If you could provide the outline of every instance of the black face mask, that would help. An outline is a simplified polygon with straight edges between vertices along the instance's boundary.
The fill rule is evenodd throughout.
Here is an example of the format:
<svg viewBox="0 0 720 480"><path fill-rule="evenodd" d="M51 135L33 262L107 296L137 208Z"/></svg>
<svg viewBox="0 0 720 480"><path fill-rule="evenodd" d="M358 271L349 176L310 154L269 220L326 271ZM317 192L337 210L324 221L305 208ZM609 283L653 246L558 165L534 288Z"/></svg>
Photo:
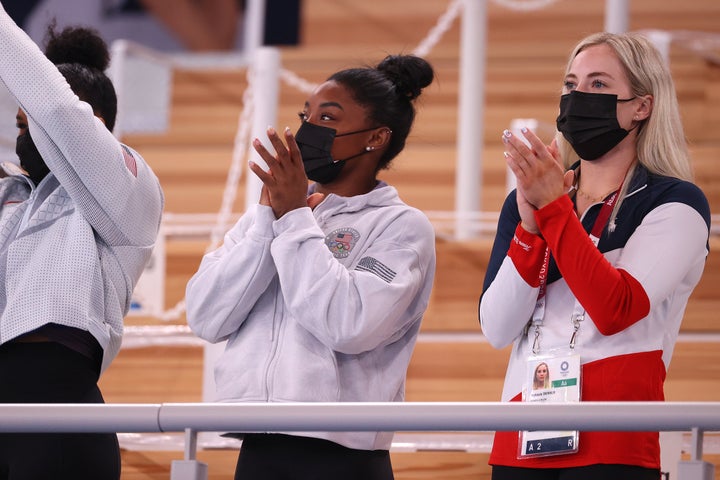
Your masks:
<svg viewBox="0 0 720 480"><path fill-rule="evenodd" d="M305 171L308 178L313 181L322 184L330 183L338 177L346 161L370 152L365 149L361 152L344 159L334 160L331 154L332 146L335 138L364 132L372 130L376 127L336 135L336 130L304 121L296 132L295 139L300 151Z"/></svg>
<svg viewBox="0 0 720 480"><path fill-rule="evenodd" d="M635 98L623 99L618 99L617 95L589 93L577 91L573 91L560 97L560 112L556 122L557 128L571 145L577 154L584 160L594 160L604 155L613 148L628 135L629 131L620 127L617 118L617 102L629 102Z"/></svg>
<svg viewBox="0 0 720 480"><path fill-rule="evenodd" d="M28 130L23 134L18 136L16 142L16 153L20 161L21 167L27 172L30 179L37 185L49 172L49 170L31 137Z"/></svg>

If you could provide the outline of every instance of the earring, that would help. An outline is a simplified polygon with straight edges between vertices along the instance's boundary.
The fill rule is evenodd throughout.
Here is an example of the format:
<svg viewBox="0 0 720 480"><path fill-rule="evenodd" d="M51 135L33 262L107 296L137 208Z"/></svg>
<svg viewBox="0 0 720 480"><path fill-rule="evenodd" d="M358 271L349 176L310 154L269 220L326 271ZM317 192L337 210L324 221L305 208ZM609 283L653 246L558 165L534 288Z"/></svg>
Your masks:
<svg viewBox="0 0 720 480"><path fill-rule="evenodd" d="M365 150L369 152L375 149L373 148L375 147L370 146L366 146L365 149Z"/></svg>

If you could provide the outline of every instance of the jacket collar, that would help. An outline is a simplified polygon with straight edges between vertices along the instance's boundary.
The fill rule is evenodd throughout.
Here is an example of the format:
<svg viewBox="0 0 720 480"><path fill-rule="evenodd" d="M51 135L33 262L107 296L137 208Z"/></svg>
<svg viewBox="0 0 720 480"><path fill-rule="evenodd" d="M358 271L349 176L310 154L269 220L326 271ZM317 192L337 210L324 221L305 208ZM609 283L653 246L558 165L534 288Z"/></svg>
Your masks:
<svg viewBox="0 0 720 480"><path fill-rule="evenodd" d="M383 181L379 181L375 188L366 194L349 197L344 197L330 193L316 209L316 211L323 211L333 213L339 211L349 212L362 210L368 207L378 207L402 204L396 189ZM315 184L311 184L308 190L308 194L315 193Z"/></svg>
<svg viewBox="0 0 720 480"><path fill-rule="evenodd" d="M645 166L638 162L636 166L625 197L631 196L647 187L648 180L650 173ZM570 166L569 170L577 170L581 164L579 160Z"/></svg>

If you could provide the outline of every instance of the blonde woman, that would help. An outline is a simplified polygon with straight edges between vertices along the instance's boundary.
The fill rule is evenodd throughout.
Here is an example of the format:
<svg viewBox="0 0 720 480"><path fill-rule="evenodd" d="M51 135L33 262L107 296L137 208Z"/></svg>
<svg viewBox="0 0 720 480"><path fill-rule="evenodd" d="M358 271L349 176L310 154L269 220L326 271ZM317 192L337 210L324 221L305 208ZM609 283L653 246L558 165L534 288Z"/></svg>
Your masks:
<svg viewBox="0 0 720 480"><path fill-rule="evenodd" d="M708 250L710 211L705 195L694 185L672 77L657 50L641 35L600 33L585 38L572 51L565 74L557 120L558 138L547 147L530 131L523 132L531 147L507 131L503 135L507 163L517 177L517 190L508 197L503 208L479 306L479 320L489 341L498 348L514 343L503 392L503 401L520 401L530 357L563 349L579 357L578 375L582 375L581 399L591 401L663 401L663 384L687 301L702 274ZM518 432L497 432L490 461L494 480L513 478L536 479L658 479L661 462L657 432L581 432L576 453L518 459Z"/></svg>

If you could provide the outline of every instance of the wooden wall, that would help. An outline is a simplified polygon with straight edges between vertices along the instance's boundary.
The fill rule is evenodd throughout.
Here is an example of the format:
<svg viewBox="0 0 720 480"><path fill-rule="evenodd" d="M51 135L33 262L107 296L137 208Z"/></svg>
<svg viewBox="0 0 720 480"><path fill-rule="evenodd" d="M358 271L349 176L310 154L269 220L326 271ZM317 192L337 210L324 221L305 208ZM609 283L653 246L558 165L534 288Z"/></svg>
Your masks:
<svg viewBox="0 0 720 480"><path fill-rule="evenodd" d="M489 1L484 125L477 133L483 138L481 209L497 212L504 197L505 171L500 135L513 118L535 118L552 125L557 112L558 94L567 53L579 38L603 28L604 2L560 0L538 12L515 12ZM124 140L141 152L156 171L165 189L167 213L215 213L220 206L246 81L242 71L175 71L170 129L165 135L129 135ZM387 53L412 52L450 3L445 0L304 0L302 46L282 49L283 66L312 82L318 82L337 69L378 61ZM398 188L405 201L427 211L453 210L458 103L459 24L457 20L427 57L436 68L437 80L422 95L417 120L407 148L383 177ZM508 350L496 350L481 342L419 343L408 373L407 399L411 401L498 401ZM720 212L720 67L676 45L671 51L671 62L699 185L705 190L714 212ZM108 402L180 402L201 400L202 350L182 347L123 350L100 382ZM431 304L424 321L423 332L478 332L477 302L492 239L483 237L468 242L437 240L438 267ZM720 366L717 343L679 343L667 380L667 399L720 401ZM630 29L693 30L720 33L720 3L715 0L632 0ZM394 455L397 479L444 478L488 478L485 454L432 453ZM720 307L720 243L714 237L705 273L689 304L682 330L687 333L717 332ZM168 244L166 305L170 307L183 298L185 283L196 269L207 242L201 238L174 239ZM170 458L180 458L180 453L125 452L125 479L167 478ZM306 95L283 84L277 126L298 126L296 112L301 109ZM204 452L211 464L211 478L226 478L233 466L235 452ZM129 325L161 324L157 319L129 317ZM243 210L242 184L233 211Z"/></svg>

